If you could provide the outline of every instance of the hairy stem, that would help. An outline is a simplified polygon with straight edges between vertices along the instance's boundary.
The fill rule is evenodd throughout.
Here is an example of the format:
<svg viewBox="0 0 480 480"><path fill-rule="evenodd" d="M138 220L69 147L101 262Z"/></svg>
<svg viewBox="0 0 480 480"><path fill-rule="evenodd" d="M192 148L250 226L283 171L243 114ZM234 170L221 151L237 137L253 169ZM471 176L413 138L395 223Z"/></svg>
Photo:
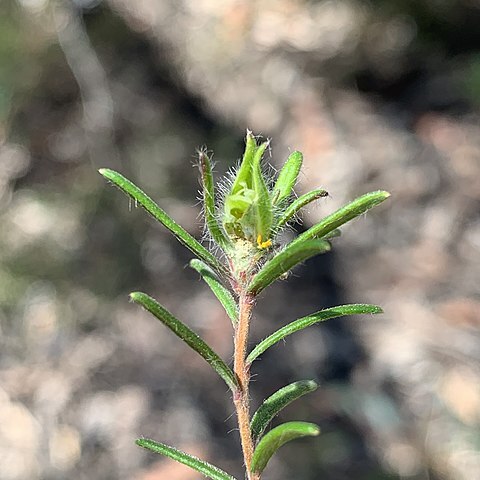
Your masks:
<svg viewBox="0 0 480 480"><path fill-rule="evenodd" d="M248 480L259 480L259 477L250 473L251 462L253 453L253 441L251 433L249 408L250 404L249 393L249 386L250 376L249 369L245 362L251 313L254 303L254 297L246 292L242 291L239 298L239 318L235 333L234 354L234 370L240 386L234 395L234 402L236 410L241 442L244 459Z"/></svg>

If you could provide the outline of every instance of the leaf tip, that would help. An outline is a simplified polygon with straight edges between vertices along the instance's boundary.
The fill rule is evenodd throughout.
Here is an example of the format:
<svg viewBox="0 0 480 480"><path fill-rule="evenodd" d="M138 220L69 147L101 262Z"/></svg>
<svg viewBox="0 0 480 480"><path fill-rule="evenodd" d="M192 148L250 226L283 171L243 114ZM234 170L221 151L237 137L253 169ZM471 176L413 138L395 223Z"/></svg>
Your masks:
<svg viewBox="0 0 480 480"><path fill-rule="evenodd" d="M144 294L141 292L131 292L129 295L130 300L136 303L139 303L141 300Z"/></svg>
<svg viewBox="0 0 480 480"><path fill-rule="evenodd" d="M391 193L387 191L383 190L377 190L379 191L372 192L375 205L376 204L377 205L381 203L387 199L391 196Z"/></svg>
<svg viewBox="0 0 480 480"><path fill-rule="evenodd" d="M118 176L119 174L115 171L111 169L107 168L101 168L97 170L105 179L111 181L115 183L115 179L119 177Z"/></svg>
<svg viewBox="0 0 480 480"><path fill-rule="evenodd" d="M316 390L318 387L318 383L313 380L307 380L306 379L305 384L311 392L312 391Z"/></svg>
<svg viewBox="0 0 480 480"><path fill-rule="evenodd" d="M387 191L380 191L379 193L383 194L384 199L386 199L390 197L391 195L391 193Z"/></svg>
<svg viewBox="0 0 480 480"><path fill-rule="evenodd" d="M290 154L289 158L294 159L297 161L301 161L303 160L303 156L302 152L295 150Z"/></svg>
<svg viewBox="0 0 480 480"><path fill-rule="evenodd" d="M210 159L206 150L205 149L201 149L197 152L198 154L199 164L201 176L204 177L207 171L210 161Z"/></svg>

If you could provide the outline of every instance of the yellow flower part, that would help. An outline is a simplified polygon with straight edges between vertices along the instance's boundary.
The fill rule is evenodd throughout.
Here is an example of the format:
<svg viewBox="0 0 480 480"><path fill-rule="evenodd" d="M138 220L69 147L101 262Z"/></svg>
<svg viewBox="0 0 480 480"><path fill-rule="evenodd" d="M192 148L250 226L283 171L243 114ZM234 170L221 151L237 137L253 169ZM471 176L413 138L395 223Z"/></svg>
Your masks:
<svg viewBox="0 0 480 480"><path fill-rule="evenodd" d="M272 243L271 239L265 240L267 241L262 242L262 236L260 233L257 237L257 245L259 249L265 249L270 247L271 245L272 247Z"/></svg>

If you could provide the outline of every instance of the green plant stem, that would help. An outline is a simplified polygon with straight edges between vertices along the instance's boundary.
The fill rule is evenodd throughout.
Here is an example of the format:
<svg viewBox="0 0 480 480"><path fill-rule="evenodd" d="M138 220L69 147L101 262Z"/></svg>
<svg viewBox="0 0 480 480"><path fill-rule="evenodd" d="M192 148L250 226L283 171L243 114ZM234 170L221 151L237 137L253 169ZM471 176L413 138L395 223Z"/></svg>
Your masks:
<svg viewBox="0 0 480 480"><path fill-rule="evenodd" d="M252 309L254 305L254 296L246 292L243 286L239 298L239 317L235 332L234 353L234 373L236 374L239 385L238 389L234 392L234 402L236 410L241 443L248 480L259 480L260 477L253 474L250 471L253 452L253 441L250 426L250 412L249 385L250 377L249 368L246 364L246 355L250 321Z"/></svg>

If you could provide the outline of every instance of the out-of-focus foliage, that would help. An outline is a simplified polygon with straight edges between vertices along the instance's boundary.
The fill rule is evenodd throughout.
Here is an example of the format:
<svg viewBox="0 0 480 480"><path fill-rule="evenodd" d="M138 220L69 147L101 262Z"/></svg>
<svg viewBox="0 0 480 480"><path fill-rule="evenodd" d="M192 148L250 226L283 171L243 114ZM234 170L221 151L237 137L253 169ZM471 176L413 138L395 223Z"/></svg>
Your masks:
<svg viewBox="0 0 480 480"><path fill-rule="evenodd" d="M29 58L29 50L25 44L25 39L21 32L18 18L11 13L15 6L12 2L3 2L1 8L2 15L0 17L0 117L3 124L7 115L14 91L18 84L28 77L28 70L24 67L30 65Z"/></svg>

